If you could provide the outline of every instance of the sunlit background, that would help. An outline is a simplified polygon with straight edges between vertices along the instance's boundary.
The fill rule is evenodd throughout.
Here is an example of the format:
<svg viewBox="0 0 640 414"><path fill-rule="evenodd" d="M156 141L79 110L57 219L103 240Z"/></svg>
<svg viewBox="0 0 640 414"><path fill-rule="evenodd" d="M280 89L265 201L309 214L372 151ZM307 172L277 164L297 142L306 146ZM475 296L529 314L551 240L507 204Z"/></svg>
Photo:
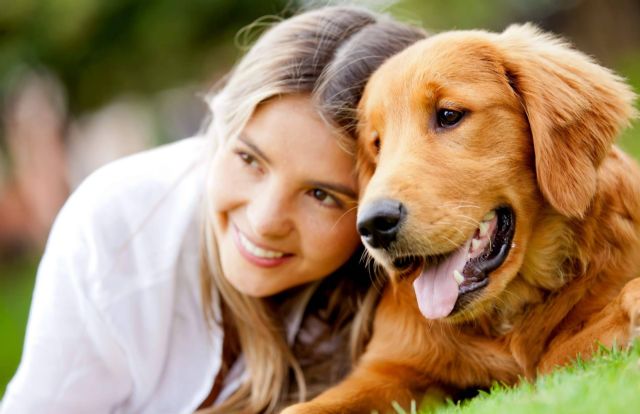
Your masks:
<svg viewBox="0 0 640 414"><path fill-rule="evenodd" d="M88 173L108 161L156 145L196 134L207 111L200 97L220 79L256 35L255 31L239 31L262 15L288 16L301 8L329 2L275 0L0 0L0 396L18 365L38 259L42 251L52 220L68 195ZM404 21L419 24L434 32L442 30L476 28L503 30L509 23L530 21L568 38L579 48L624 76L640 92L640 2L636 0L411 0L393 2L372 0L355 2L386 11ZM625 132L619 144L640 159L640 128L636 125Z"/></svg>

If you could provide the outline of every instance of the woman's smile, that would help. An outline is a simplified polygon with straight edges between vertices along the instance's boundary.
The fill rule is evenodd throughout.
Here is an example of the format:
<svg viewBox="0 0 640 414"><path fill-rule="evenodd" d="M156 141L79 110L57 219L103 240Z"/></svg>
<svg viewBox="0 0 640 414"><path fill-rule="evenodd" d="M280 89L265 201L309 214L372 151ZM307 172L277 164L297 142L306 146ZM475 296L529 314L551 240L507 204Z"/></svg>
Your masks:
<svg viewBox="0 0 640 414"><path fill-rule="evenodd" d="M294 256L293 254L271 249L257 244L250 240L243 232L239 230L237 226L233 225L234 240L241 255L251 263L257 266L264 267L275 267L285 263L292 259Z"/></svg>

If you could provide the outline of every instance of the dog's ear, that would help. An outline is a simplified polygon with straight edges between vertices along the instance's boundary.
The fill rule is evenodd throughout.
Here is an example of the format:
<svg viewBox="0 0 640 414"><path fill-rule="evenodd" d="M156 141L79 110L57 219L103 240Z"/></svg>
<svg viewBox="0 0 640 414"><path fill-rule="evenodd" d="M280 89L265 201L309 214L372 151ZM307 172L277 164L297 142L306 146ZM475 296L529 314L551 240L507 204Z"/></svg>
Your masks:
<svg viewBox="0 0 640 414"><path fill-rule="evenodd" d="M634 94L628 85L617 75L597 64L586 55L575 50L558 38L542 32L532 25L513 25L498 36L508 80L523 104L529 121L533 142L538 184L544 197L559 212L570 217L583 217L597 189L597 170L619 132L635 114L633 106Z"/></svg>

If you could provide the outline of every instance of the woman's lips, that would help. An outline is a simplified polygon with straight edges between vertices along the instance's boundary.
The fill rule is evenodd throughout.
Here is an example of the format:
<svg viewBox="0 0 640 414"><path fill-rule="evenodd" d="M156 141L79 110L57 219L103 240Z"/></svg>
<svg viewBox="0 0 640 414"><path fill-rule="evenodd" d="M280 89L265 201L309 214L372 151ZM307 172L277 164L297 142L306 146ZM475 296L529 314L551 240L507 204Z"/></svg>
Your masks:
<svg viewBox="0 0 640 414"><path fill-rule="evenodd" d="M241 255L251 263L257 266L264 267L276 267L290 260L293 256L293 254L267 249L259 246L255 244L250 240L234 225L233 227L234 241Z"/></svg>

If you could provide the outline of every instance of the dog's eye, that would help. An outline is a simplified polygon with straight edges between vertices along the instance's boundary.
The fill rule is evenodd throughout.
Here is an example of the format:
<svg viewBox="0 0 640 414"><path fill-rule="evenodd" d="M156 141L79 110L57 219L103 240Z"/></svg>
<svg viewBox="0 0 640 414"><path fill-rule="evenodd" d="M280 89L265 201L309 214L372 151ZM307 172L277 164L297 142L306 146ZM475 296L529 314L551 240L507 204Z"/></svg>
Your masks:
<svg viewBox="0 0 640 414"><path fill-rule="evenodd" d="M446 128L446 127L450 127L455 125L463 118L464 112L448 109L440 109L437 114L437 118L438 126Z"/></svg>

